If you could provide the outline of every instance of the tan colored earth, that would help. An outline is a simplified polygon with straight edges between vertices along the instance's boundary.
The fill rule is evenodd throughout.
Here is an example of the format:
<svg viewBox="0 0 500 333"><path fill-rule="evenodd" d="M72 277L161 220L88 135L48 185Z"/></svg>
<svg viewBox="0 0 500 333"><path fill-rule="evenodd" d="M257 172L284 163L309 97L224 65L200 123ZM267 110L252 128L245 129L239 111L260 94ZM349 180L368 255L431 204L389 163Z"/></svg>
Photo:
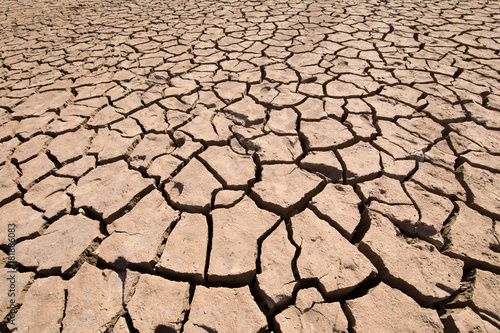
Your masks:
<svg viewBox="0 0 500 333"><path fill-rule="evenodd" d="M116 333L207 332L348 332L352 333L411 332L500 332L500 5L499 1L307 0L45 0L4 0L0 4L0 332Z"/></svg>

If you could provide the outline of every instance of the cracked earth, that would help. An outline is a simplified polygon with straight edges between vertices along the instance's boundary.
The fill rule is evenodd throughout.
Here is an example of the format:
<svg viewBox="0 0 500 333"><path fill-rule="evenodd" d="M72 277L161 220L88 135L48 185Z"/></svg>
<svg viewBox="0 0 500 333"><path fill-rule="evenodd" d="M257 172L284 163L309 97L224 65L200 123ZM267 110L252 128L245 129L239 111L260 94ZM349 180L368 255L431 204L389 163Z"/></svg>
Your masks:
<svg viewBox="0 0 500 333"><path fill-rule="evenodd" d="M500 4L496 1L326 1L322 0L196 1L5 0L0 5L0 276L1 332L468 332L500 332ZM4 281L15 271L15 312L9 312L9 284Z"/></svg>

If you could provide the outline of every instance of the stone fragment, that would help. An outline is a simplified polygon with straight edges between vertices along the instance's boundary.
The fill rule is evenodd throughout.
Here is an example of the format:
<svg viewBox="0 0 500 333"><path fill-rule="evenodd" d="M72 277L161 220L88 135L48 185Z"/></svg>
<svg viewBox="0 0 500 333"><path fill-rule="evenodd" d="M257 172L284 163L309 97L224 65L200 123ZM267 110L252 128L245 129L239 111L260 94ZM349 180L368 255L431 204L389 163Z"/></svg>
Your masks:
<svg viewBox="0 0 500 333"><path fill-rule="evenodd" d="M168 134L154 134L150 133L145 135L141 142L137 145L130 155L130 165L135 168L142 169L147 169L151 162L154 158L160 155L168 154L174 150L174 143Z"/></svg>
<svg viewBox="0 0 500 333"><path fill-rule="evenodd" d="M305 204L316 193L323 182L321 178L316 175L300 169L295 165L281 164L276 165L264 165L262 173L262 180L254 185L252 189L251 196L262 206L280 215L285 215Z"/></svg>
<svg viewBox="0 0 500 333"><path fill-rule="evenodd" d="M246 189L255 179L255 171L256 167L251 157L247 155L241 155L233 152L231 148L227 146L224 147L212 146L199 155L199 158L207 164L212 169L214 173L224 186L225 188L234 189Z"/></svg>
<svg viewBox="0 0 500 333"><path fill-rule="evenodd" d="M263 122L266 116L266 108L261 105L256 103L252 98L246 96L240 100L235 103L228 105L224 110L234 116L239 122L246 126L249 126Z"/></svg>
<svg viewBox="0 0 500 333"><path fill-rule="evenodd" d="M4 203L19 195L19 188L17 187L17 183L19 179L19 172L15 166L10 163L0 166L0 204Z"/></svg>
<svg viewBox="0 0 500 333"><path fill-rule="evenodd" d="M156 104L152 105L142 109L130 115L130 117L137 120L147 133L164 133L168 129L169 125L166 121L166 111Z"/></svg>
<svg viewBox="0 0 500 333"><path fill-rule="evenodd" d="M72 96L71 92L67 91L56 90L32 95L25 101L17 106L13 108L13 118L23 118L31 116L39 116L44 114L45 112L62 108Z"/></svg>
<svg viewBox="0 0 500 333"><path fill-rule="evenodd" d="M110 222L117 217L124 208L136 197L149 192L153 187L153 182L149 179L144 179L139 172L130 170L124 161L117 162L99 166L78 180L77 187L71 192L74 197L74 207L79 208L86 208L102 217L106 221Z"/></svg>
<svg viewBox="0 0 500 333"><path fill-rule="evenodd" d="M183 279L190 278L199 283L203 283L206 260L208 242L209 238L207 221L205 216L201 214L182 213L181 217L167 238L167 242L160 260L156 267L160 272L183 278Z"/></svg>
<svg viewBox="0 0 500 333"><path fill-rule="evenodd" d="M153 160L153 161L147 170L148 176L155 177L160 180L161 183L165 183L171 176L182 164L182 160L179 159L171 155L162 155Z"/></svg>
<svg viewBox="0 0 500 333"><path fill-rule="evenodd" d="M348 332L348 322L346 317L342 310L340 303L325 303L321 295L313 288L299 290L295 304L286 309L275 317L275 322L279 327L280 331L285 332L340 332L344 333Z"/></svg>
<svg viewBox="0 0 500 333"><path fill-rule="evenodd" d="M438 332L442 332L444 328L435 310L420 307L414 300L400 291L390 287L383 282L369 291L366 295L351 300L347 300L345 309L348 317L354 321L353 332L410 332L414 331L431 333Z"/></svg>
<svg viewBox="0 0 500 333"><path fill-rule="evenodd" d="M50 225L42 236L30 240L26 240L20 243L16 247L16 252L19 251L16 257L17 261L26 267L34 268L42 274L51 274L59 272L63 274L72 274L82 261L80 257L84 251L102 236L99 230L99 222L94 220L89 219L82 215L66 215Z"/></svg>
<svg viewBox="0 0 500 333"><path fill-rule="evenodd" d="M478 310L480 315L494 323L498 326L500 323L500 275L487 271L477 269L475 278L474 289L472 297L472 301L474 305Z"/></svg>
<svg viewBox="0 0 500 333"><path fill-rule="evenodd" d="M106 331L124 312L122 303L123 299L123 284L118 274L111 270L101 270L85 262L75 276L67 282L68 289L67 304L65 310L65 316L62 323L64 331L73 332L80 331L84 328L90 332Z"/></svg>
<svg viewBox="0 0 500 333"><path fill-rule="evenodd" d="M472 167L467 163L463 163L458 170L458 175L467 188L470 192L470 198L475 206L498 219L500 219L500 174L491 172L487 170Z"/></svg>
<svg viewBox="0 0 500 333"><path fill-rule="evenodd" d="M333 151L311 151L300 161L299 166L302 168L312 172L318 172L332 180L334 182L341 182L343 178L343 170L341 165Z"/></svg>
<svg viewBox="0 0 500 333"><path fill-rule="evenodd" d="M499 237L499 232L491 219L466 206L467 205L459 201L458 203L459 211L454 222L450 225L449 230L445 231L444 235L449 241L449 245L445 246L444 253L462 260L468 265L472 265L500 271L500 255L497 250L500 246Z"/></svg>
<svg viewBox="0 0 500 333"><path fill-rule="evenodd" d="M357 193L361 195L362 200L366 202L370 198L377 200L384 203L391 204L412 204L412 201L408 197L404 191L399 181L395 179L390 178L386 176L381 177L373 180L360 183L356 184L356 189Z"/></svg>
<svg viewBox="0 0 500 333"><path fill-rule="evenodd" d="M29 159L38 155L46 146L50 142L51 138L45 135L38 135L34 137L18 146L12 156L12 160L14 160L18 163L22 163Z"/></svg>
<svg viewBox="0 0 500 333"><path fill-rule="evenodd" d="M271 110L269 114L270 115L264 130L271 131L276 134L283 135L297 135L296 127L297 119L297 114L293 109L289 108L278 110Z"/></svg>
<svg viewBox="0 0 500 333"><path fill-rule="evenodd" d="M193 300L191 303L189 318L184 327L184 332L188 333L199 332L258 332L267 328L267 323L265 315L261 312L252 295L248 287L234 288L209 288L199 285L196 288Z"/></svg>
<svg viewBox="0 0 500 333"><path fill-rule="evenodd" d="M146 274L142 274L135 288L135 292L132 298L127 305L128 310L134 326L139 332L178 331L181 327L185 312L189 307L189 284L185 282L176 282L167 280L161 277Z"/></svg>
<svg viewBox="0 0 500 333"><path fill-rule="evenodd" d="M427 304L447 298L455 291L459 289L462 276L463 262L440 254L435 247L421 240L408 238L402 235L388 219L377 213L369 213L370 227L360 243L359 248L377 267L382 279L404 290L416 300ZM439 270L434 269L439 266Z"/></svg>
<svg viewBox="0 0 500 333"><path fill-rule="evenodd" d="M220 208L212 211L213 227L212 249L210 255L210 263L208 269L208 278L211 283L225 282L239 285L249 283L254 277L256 273L257 245L257 241L277 223L280 218L276 215L260 208L250 199L246 196L244 199L231 208Z"/></svg>
<svg viewBox="0 0 500 333"><path fill-rule="evenodd" d="M40 154L35 158L28 161L20 165L22 175L19 180L19 184L25 189L27 189L33 185L36 181L52 172L55 168L54 164L50 160L45 154Z"/></svg>
<svg viewBox="0 0 500 333"><path fill-rule="evenodd" d="M215 191L222 189L222 185L217 180L197 159L192 159L172 180L165 185L165 191L172 203L176 208L190 212L196 212L203 213L209 211L212 198Z"/></svg>
<svg viewBox="0 0 500 333"><path fill-rule="evenodd" d="M107 106L97 112L87 123L88 126L93 127L105 127L108 125L121 120L124 119L124 116L117 112L115 107Z"/></svg>
<svg viewBox="0 0 500 333"><path fill-rule="evenodd" d="M91 130L80 129L80 130L76 132L72 132L60 135L53 139L48 146L48 152L56 158L59 163L63 164L69 161L71 161L84 155L86 151L90 145L91 140L95 133Z"/></svg>
<svg viewBox="0 0 500 333"><path fill-rule="evenodd" d="M154 190L140 200L129 212L109 225L107 229L110 234L100 245L97 250L99 258L108 263L120 269L130 266L140 267L147 270L153 270L158 249L164 239L164 235L178 217L178 212L172 209L166 202L158 190Z"/></svg>
<svg viewBox="0 0 500 333"><path fill-rule="evenodd" d="M249 150L255 150L256 153L261 163L270 163L283 162L285 163L295 161L299 158L302 153L302 150L298 136L279 136L271 133L264 136L259 137L251 141L247 144Z"/></svg>
<svg viewBox="0 0 500 333"><path fill-rule="evenodd" d="M271 309L282 304L291 298L293 290L295 286L295 279L293 274L291 265L296 251L295 247L290 243L285 223L281 222L278 227L266 238L262 244L261 257L261 271L257 276L258 287L263 291L266 298L267 307Z"/></svg>
<svg viewBox="0 0 500 333"><path fill-rule="evenodd" d="M36 279L30 287L24 299L23 305L16 315L16 323L15 328L20 331L28 331L35 326L39 331L51 332L60 332L64 313L66 297L65 296L65 290L66 282L59 277L52 276L52 277Z"/></svg>
<svg viewBox="0 0 500 333"><path fill-rule="evenodd" d="M368 259L359 252L357 248L348 241L334 228L327 222L317 217L309 208L291 218L294 242L302 249L297 260L297 268L301 279L318 279L322 294L338 299L344 296L369 277L375 274L375 269Z"/></svg>
<svg viewBox="0 0 500 333"><path fill-rule="evenodd" d="M315 212L318 216L327 221L333 226L345 237L350 241L359 223L361 218L358 206L362 202L356 194L351 186L330 183L318 194L311 200L308 207Z"/></svg>
<svg viewBox="0 0 500 333"><path fill-rule="evenodd" d="M450 197L455 196L462 200L465 200L466 196L465 190L456 178L455 173L443 168L434 165L430 163L425 162L423 163L419 163L419 167L416 173L412 176L412 180L428 190L437 194Z"/></svg>
<svg viewBox="0 0 500 333"><path fill-rule="evenodd" d="M20 141L16 138L14 138L6 142L0 143L0 165L4 164L5 162L10 161L10 158L12 154L15 150L20 145Z"/></svg>
<svg viewBox="0 0 500 333"><path fill-rule="evenodd" d="M9 296L9 289L15 289L17 293L14 299L16 308L23 303L25 297L27 286L32 283L35 273L29 272L22 273L12 269L12 267L8 266L0 269L0 278L2 282L0 285L0 317L5 318L9 314L10 310L9 306L12 304L11 301L13 298ZM15 281L11 281L12 274L15 274ZM14 282L14 288L11 288L11 283ZM15 324L19 324L19 320L15 320Z"/></svg>
<svg viewBox="0 0 500 333"><path fill-rule="evenodd" d="M25 201L44 211L43 215L49 219L52 219L62 214L67 213L71 210L71 202L70 198L66 193L67 188L74 183L72 179L56 177L51 175L33 186L25 193L24 198Z"/></svg>
<svg viewBox="0 0 500 333"><path fill-rule="evenodd" d="M374 177L381 172L380 159L379 151L368 143L364 142L360 142L352 146L338 150L339 155L346 167L346 181L349 183L354 183L366 180Z"/></svg>
<svg viewBox="0 0 500 333"><path fill-rule="evenodd" d="M339 148L346 145L352 141L353 137L348 128L338 121L331 118L328 118L313 122L301 121L300 126L300 131L303 136L305 136L306 142L309 149L328 149Z"/></svg>
<svg viewBox="0 0 500 333"><path fill-rule="evenodd" d="M59 176L66 177L78 178L82 176L92 169L96 167L96 158L93 156L89 156L87 155L75 161L64 166L56 171L55 174Z"/></svg>

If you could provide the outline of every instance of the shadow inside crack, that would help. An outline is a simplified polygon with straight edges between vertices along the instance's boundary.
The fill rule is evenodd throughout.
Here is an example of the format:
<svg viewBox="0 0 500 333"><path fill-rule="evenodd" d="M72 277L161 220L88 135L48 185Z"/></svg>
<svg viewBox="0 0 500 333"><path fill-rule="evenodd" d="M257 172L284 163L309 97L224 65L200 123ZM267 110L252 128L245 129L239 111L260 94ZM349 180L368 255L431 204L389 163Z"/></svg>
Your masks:
<svg viewBox="0 0 500 333"><path fill-rule="evenodd" d="M177 331L174 328L163 325L158 325L155 329L154 333L174 333Z"/></svg>

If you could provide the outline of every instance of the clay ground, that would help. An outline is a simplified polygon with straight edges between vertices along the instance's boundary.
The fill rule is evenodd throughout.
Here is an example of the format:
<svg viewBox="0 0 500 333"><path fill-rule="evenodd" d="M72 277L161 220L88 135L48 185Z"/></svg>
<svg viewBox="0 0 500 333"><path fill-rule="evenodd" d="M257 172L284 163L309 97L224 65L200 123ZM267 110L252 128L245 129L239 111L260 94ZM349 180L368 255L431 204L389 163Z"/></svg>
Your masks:
<svg viewBox="0 0 500 333"><path fill-rule="evenodd" d="M425 332L500 332L500 3L496 1L369 1L279 0L237 1L7 0L0 3L0 296L1 332Z"/></svg>

